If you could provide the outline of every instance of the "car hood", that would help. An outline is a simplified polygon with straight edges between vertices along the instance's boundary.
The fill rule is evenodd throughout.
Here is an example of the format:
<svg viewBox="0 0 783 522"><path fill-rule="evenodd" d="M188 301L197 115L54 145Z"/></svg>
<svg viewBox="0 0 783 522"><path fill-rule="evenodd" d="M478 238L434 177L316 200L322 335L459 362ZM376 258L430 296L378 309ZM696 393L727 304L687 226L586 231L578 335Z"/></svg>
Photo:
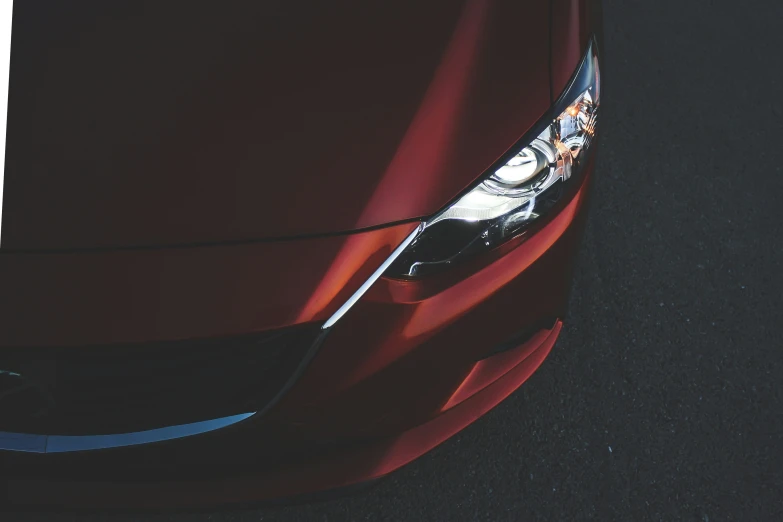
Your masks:
<svg viewBox="0 0 783 522"><path fill-rule="evenodd" d="M542 115L550 104L548 1L315 2L304 8L300 2L193 1L185 2L84 0L79 2L39 1L19 2L14 11L2 241L3 250L92 249L237 242L352 231L422 217L437 211L478 177Z"/></svg>

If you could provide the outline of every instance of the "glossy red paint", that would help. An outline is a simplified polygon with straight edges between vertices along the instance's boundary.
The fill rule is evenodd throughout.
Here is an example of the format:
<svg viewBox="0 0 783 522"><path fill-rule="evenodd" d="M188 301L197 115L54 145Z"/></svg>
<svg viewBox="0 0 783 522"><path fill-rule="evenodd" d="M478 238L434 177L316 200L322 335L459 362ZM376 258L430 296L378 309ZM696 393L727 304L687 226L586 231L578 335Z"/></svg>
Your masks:
<svg viewBox="0 0 783 522"><path fill-rule="evenodd" d="M454 0L379 2L313 2L306 9L296 2L224 2L218 10L210 0L191 0L185 10L177 2L86 0L78 3L24 2L17 5L11 65L2 249L7 250L82 249L215 243L352 231L432 214L465 189L549 108L548 1Z"/></svg>
<svg viewBox="0 0 783 522"><path fill-rule="evenodd" d="M529 238L478 271L481 281L506 281L504 285L461 297L461 305L449 309L459 321L435 328L415 340L404 334L411 310L432 299L443 299L442 292L415 301L399 299L385 288L396 281L381 279L380 290L367 295L337 325L302 379L268 415L211 435L148 446L79 455L9 456L0 460L3 469L24 470L24 475L6 480L7 503L61 506L124 507L198 506L282 498L346 486L386 475L430 450L495 406L528 378L543 361L557 338L567 303L570 274L585 222L592 168L590 163L585 181L564 209ZM491 350L525 328L553 317L554 327L534 332L517 348L496 354ZM514 262L503 262L510 254Z"/></svg>
<svg viewBox="0 0 783 522"><path fill-rule="evenodd" d="M429 280L420 284L381 278L334 328L299 384L285 397L277 410L269 413L270 418L281 417L302 427L315 425L324 436L371 435L408 428L425 421L439 412L473 369L473 365L498 345L533 325L563 317L570 288L570 273L581 229L589 182L585 183L554 218L502 256L488 262L468 276L458 271L442 275L451 282ZM410 292L410 286L418 287L416 295Z"/></svg>
<svg viewBox="0 0 783 522"><path fill-rule="evenodd" d="M418 224L408 223L350 235L223 246L64 253L13 253L0 256L0 347L43 346L68 346L207 337L262 331L305 322L324 321L342 305Z"/></svg>
<svg viewBox="0 0 783 522"><path fill-rule="evenodd" d="M47 30L40 41L22 40L21 49L42 61L14 77L60 82L61 93L42 87L25 97L13 83L11 95L22 99L10 115L22 140L46 111L55 112L52 127L37 127L46 156L20 145L9 156L12 180L6 196L0 273L0 348L121 343L233 335L326 321L419 223L416 218L433 213L465 188L527 131L550 105L549 2L485 0L423 2L366 7L367 2L344 7L318 2L309 12L280 5L276 16L266 16L250 1L228 6L207 33L199 23L216 12L196 0L187 14L159 2L87 2L94 17L76 18L66 5L39 20L23 5L21 20ZM584 227L594 165L594 153L582 177L556 210L519 237L474 260L418 282L382 278L337 322L296 384L269 412L213 433L173 441L105 451L47 455L0 453L0 499L13 504L135 508L208 505L276 499L347 486L387 475L446 440L507 397L540 366L558 337L567 308L571 272ZM553 12L580 10L566 26L580 34L552 47L552 92L586 34L601 26L577 3L552 0ZM104 85L87 87L64 76L66 66L82 74L109 50L124 59L107 62ZM165 60L142 49L137 61L127 40L141 23ZM110 118L100 108L109 106L129 126L110 138L98 131ZM281 240L249 241L253 239L347 230L384 224L362 232ZM107 50L84 49L75 32L111 42ZM74 109L63 102L70 96L85 101L90 118L74 119ZM129 84L140 98L120 107L111 98ZM69 178L44 174L44 161L60 162ZM176 43L166 37L177 14L185 37ZM161 78L156 90L136 77L141 71ZM159 115L148 136L137 133L152 112ZM199 112L209 95L220 101ZM100 177L111 170L111 183Z"/></svg>
<svg viewBox="0 0 783 522"><path fill-rule="evenodd" d="M467 400L489 386L519 365L542 347L549 344L550 349L562 326L562 322L558 320L552 330L541 330L533 335L525 344L518 348L505 351L476 362L472 369L443 407L441 411L447 411Z"/></svg>
<svg viewBox="0 0 783 522"><path fill-rule="evenodd" d="M6 494L14 503L56 506L73 506L88 505L94 508L102 508L128 505L140 510L175 505L194 507L254 502L298 496L303 494L348 486L385 476L437 446L494 407L522 384L540 365L551 350L562 326L558 323L543 339L536 337L537 345L527 343L513 351L515 355L527 354L519 363L485 388L448 412L423 425L418 426L396 436L357 446L349 453L336 453L321 459L313 459L271 474L214 481L193 480L186 483L161 481L153 483L114 483L107 481L92 482L39 480L15 480L7 484Z"/></svg>

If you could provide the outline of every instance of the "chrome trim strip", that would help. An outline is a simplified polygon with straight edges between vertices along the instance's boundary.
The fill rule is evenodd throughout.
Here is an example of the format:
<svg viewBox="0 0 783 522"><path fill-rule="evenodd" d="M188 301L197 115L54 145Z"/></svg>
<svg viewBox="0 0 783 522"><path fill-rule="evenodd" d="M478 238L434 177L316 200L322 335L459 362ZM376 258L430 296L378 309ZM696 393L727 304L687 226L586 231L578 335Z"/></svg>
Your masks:
<svg viewBox="0 0 783 522"><path fill-rule="evenodd" d="M316 352L327 330L337 322L367 291L396 259L425 228L425 222L421 222L416 228L392 253L361 286L322 326L323 333L315 343L300 367L274 400L260 412L253 412L210 420L137 432L116 434L76 436L15 433L0 431L0 451L30 452L37 453L60 453L106 449L153 443L182 438L206 433L227 427L264 412L277 402L303 371Z"/></svg>
<svg viewBox="0 0 783 522"><path fill-rule="evenodd" d="M350 298L327 320L322 327L323 331L334 325L364 294L372 285L386 270L407 247L423 230L426 224L423 221L392 253L386 260Z"/></svg>
<svg viewBox="0 0 783 522"><path fill-rule="evenodd" d="M42 453L46 453L47 435L26 434L18 433L0 432L0 450L21 452Z"/></svg>
<svg viewBox="0 0 783 522"><path fill-rule="evenodd" d="M137 432L114 434L78 436L25 434L21 433L0 432L0 451L7 451L41 453L59 453L107 449L144 444L182 438L202 434L224 428L237 423L255 415L255 411L216 419Z"/></svg>

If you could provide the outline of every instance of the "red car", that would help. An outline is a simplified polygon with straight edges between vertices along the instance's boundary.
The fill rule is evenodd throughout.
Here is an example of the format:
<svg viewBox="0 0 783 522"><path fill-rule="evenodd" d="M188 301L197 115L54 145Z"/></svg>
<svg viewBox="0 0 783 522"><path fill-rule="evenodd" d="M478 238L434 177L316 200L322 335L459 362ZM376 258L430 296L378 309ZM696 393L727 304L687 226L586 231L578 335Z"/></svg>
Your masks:
<svg viewBox="0 0 783 522"><path fill-rule="evenodd" d="M600 102L600 3L581 0L445 0L422 2L315 2L306 9L297 2L93 0L28 0L14 5L0 272L0 493L13 504L154 507L280 500L364 484L389 474L452 436L514 392L546 358L562 329L573 262L583 229L593 167Z"/></svg>

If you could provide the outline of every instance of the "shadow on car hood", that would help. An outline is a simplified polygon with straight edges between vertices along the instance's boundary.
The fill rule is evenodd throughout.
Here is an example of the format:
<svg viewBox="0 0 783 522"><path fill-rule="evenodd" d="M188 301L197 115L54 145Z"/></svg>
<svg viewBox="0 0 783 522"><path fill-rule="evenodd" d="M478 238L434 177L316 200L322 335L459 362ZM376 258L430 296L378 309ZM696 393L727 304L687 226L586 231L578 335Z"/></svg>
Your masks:
<svg viewBox="0 0 783 522"><path fill-rule="evenodd" d="M314 2L305 8L300 2L193 1L185 2L84 0L77 3L37 0L15 5L11 65L2 250L67 250L238 242L344 232L412 219L435 212L470 184L541 116L549 105L549 10L547 1L442 0L426 2Z"/></svg>

